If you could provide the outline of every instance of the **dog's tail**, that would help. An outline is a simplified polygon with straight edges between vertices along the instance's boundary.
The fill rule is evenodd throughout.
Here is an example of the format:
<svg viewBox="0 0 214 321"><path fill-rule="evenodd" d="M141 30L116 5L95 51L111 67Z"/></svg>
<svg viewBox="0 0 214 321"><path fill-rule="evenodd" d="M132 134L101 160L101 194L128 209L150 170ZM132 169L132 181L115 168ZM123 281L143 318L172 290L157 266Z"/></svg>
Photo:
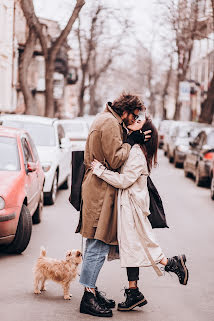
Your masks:
<svg viewBox="0 0 214 321"><path fill-rule="evenodd" d="M42 257L46 256L46 251L44 247L42 246L40 249L40 257Z"/></svg>

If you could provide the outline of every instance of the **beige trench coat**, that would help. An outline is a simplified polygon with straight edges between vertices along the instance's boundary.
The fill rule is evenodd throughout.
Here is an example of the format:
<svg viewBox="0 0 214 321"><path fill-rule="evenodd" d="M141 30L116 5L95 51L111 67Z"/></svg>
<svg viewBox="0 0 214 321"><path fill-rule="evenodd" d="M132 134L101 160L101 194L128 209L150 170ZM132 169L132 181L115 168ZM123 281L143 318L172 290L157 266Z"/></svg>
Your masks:
<svg viewBox="0 0 214 321"><path fill-rule="evenodd" d="M80 231L83 237L97 239L111 245L117 245L117 201L116 203L117 192L116 188L108 184L93 174L91 168L90 170L91 163L94 159L98 160L108 168L112 170L116 170L122 166L127 159L131 148L129 144L123 142L124 135L127 135L127 130L120 117L107 105L106 110L96 118L92 125L87 139L84 157L84 162L86 166L86 173L83 180L82 189L82 198L83 202L82 207L82 223Z"/></svg>
<svg viewBox="0 0 214 321"><path fill-rule="evenodd" d="M156 264L160 262L164 256L162 251L155 238L155 236L147 216L150 215L149 207L150 201L147 185L147 177L149 174L145 156L139 145L134 145L130 152L129 157L122 167L120 173L116 173L108 170L101 164L97 164L93 172L95 174L111 185L119 189L118 194L118 237L121 267L128 267L153 266L158 275L162 275L162 274Z"/></svg>

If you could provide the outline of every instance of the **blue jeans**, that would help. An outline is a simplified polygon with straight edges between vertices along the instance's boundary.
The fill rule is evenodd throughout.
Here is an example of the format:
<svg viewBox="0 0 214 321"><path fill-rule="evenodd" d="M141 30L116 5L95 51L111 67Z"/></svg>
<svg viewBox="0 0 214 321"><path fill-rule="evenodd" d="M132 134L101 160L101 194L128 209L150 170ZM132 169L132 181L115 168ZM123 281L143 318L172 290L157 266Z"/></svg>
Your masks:
<svg viewBox="0 0 214 321"><path fill-rule="evenodd" d="M86 242L86 247L84 255L81 273L79 282L86 287L93 288L97 287L96 286L96 282L100 271L104 263L106 256L109 252L110 246L107 244L99 240L93 239L87 239Z"/></svg>

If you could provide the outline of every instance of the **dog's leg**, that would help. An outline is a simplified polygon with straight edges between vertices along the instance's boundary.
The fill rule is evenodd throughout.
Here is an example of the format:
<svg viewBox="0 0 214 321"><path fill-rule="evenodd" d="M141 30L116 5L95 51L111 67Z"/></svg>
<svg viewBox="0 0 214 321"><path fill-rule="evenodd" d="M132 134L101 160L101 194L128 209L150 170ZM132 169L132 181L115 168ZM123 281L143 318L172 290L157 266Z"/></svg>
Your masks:
<svg viewBox="0 0 214 321"><path fill-rule="evenodd" d="M69 294L70 284L70 282L66 283L64 283L62 284L64 292L64 299L66 300L70 300L72 296L73 295Z"/></svg>
<svg viewBox="0 0 214 321"><path fill-rule="evenodd" d="M41 292L39 289L39 284L40 278L37 276L35 276L34 283L34 293L36 294L40 294Z"/></svg>
<svg viewBox="0 0 214 321"><path fill-rule="evenodd" d="M46 279L44 277L41 281L41 286L40 290L42 291L46 291L45 284Z"/></svg>

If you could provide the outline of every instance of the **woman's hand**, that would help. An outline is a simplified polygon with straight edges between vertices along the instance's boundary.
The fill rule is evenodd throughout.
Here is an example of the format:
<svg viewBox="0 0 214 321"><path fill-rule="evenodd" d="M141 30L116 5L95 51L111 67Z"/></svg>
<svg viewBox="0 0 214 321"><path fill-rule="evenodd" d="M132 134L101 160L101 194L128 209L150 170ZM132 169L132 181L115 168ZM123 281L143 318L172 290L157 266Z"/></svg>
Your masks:
<svg viewBox="0 0 214 321"><path fill-rule="evenodd" d="M97 164L101 164L98 160L94 159L91 164L91 165L92 170L94 170L94 169Z"/></svg>

